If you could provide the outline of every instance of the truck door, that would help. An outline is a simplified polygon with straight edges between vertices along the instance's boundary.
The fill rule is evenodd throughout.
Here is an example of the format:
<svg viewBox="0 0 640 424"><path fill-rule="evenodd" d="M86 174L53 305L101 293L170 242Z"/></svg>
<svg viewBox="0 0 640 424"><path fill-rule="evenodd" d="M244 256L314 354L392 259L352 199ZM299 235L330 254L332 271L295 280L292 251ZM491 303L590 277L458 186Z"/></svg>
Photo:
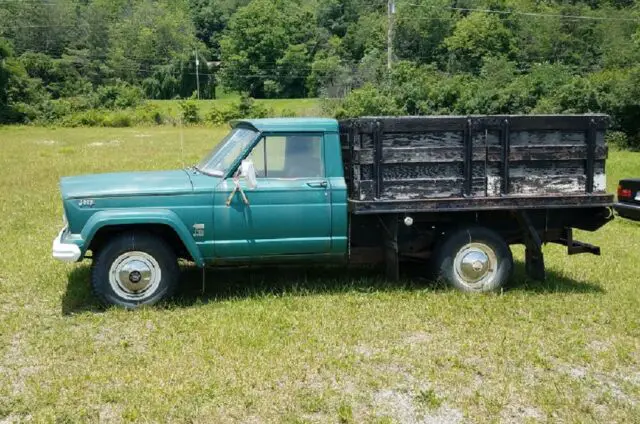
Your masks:
<svg viewBox="0 0 640 424"><path fill-rule="evenodd" d="M256 189L249 189L243 179L240 183L250 204L245 204L241 195L237 192L228 207L225 203L234 187L233 181L227 180L218 187L214 196L214 250L217 258L259 257L276 255L317 254L329 253L331 246L331 203L330 188L324 170L323 133L275 133L266 135L255 145L248 157L255 165L258 183Z"/></svg>

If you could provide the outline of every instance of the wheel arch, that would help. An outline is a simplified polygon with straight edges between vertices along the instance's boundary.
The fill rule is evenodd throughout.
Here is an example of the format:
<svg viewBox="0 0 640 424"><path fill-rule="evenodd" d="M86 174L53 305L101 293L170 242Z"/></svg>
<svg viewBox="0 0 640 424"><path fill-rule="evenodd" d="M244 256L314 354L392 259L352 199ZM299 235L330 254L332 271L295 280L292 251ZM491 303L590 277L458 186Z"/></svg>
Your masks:
<svg viewBox="0 0 640 424"><path fill-rule="evenodd" d="M177 255L190 259L200 267L204 266L204 260L194 239L181 219L173 212L169 210L146 210L142 211L100 211L93 215L86 223L81 233L84 244L82 251L83 256L87 250L97 250L103 244L112 237L127 231L141 231L148 232L161 237L175 250Z"/></svg>

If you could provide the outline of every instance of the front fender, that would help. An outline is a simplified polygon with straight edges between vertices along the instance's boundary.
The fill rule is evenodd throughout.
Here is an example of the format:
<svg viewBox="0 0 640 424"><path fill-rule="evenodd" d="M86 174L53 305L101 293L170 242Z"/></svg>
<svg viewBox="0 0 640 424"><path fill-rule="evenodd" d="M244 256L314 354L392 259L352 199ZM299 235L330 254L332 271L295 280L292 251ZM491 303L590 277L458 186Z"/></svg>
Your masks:
<svg viewBox="0 0 640 424"><path fill-rule="evenodd" d="M84 226L81 232L81 237L84 241L82 248L82 255L84 255L94 236L101 228L114 225L158 224L166 225L172 228L176 233L198 266L203 267L204 261L200 251L196 243L188 229L178 215L170 210L164 209L142 209L140 210L105 210L97 212L91 216Z"/></svg>

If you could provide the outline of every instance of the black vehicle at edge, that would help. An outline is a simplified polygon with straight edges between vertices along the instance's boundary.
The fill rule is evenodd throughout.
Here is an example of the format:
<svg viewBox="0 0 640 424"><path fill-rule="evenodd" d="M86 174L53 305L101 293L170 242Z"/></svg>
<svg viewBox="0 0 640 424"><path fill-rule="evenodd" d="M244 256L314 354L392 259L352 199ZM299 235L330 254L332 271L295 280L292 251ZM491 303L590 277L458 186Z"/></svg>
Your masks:
<svg viewBox="0 0 640 424"><path fill-rule="evenodd" d="M624 179L620 180L617 191L617 203L615 203L614 208L618 214L622 217L638 221L640 221L640 178L633 179Z"/></svg>

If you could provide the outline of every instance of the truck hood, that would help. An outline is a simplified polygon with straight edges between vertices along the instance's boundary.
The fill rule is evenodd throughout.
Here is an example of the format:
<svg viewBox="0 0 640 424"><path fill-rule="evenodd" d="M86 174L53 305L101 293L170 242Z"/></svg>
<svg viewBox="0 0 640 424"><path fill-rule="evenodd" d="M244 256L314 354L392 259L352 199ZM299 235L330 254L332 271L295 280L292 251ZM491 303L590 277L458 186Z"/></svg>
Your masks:
<svg viewBox="0 0 640 424"><path fill-rule="evenodd" d="M193 191L191 180L185 170L173 170L169 171L128 172L116 173L92 174L67 177L61 177L60 186L63 199L80 198L91 198L121 196L155 195L164 194L178 194Z"/></svg>

